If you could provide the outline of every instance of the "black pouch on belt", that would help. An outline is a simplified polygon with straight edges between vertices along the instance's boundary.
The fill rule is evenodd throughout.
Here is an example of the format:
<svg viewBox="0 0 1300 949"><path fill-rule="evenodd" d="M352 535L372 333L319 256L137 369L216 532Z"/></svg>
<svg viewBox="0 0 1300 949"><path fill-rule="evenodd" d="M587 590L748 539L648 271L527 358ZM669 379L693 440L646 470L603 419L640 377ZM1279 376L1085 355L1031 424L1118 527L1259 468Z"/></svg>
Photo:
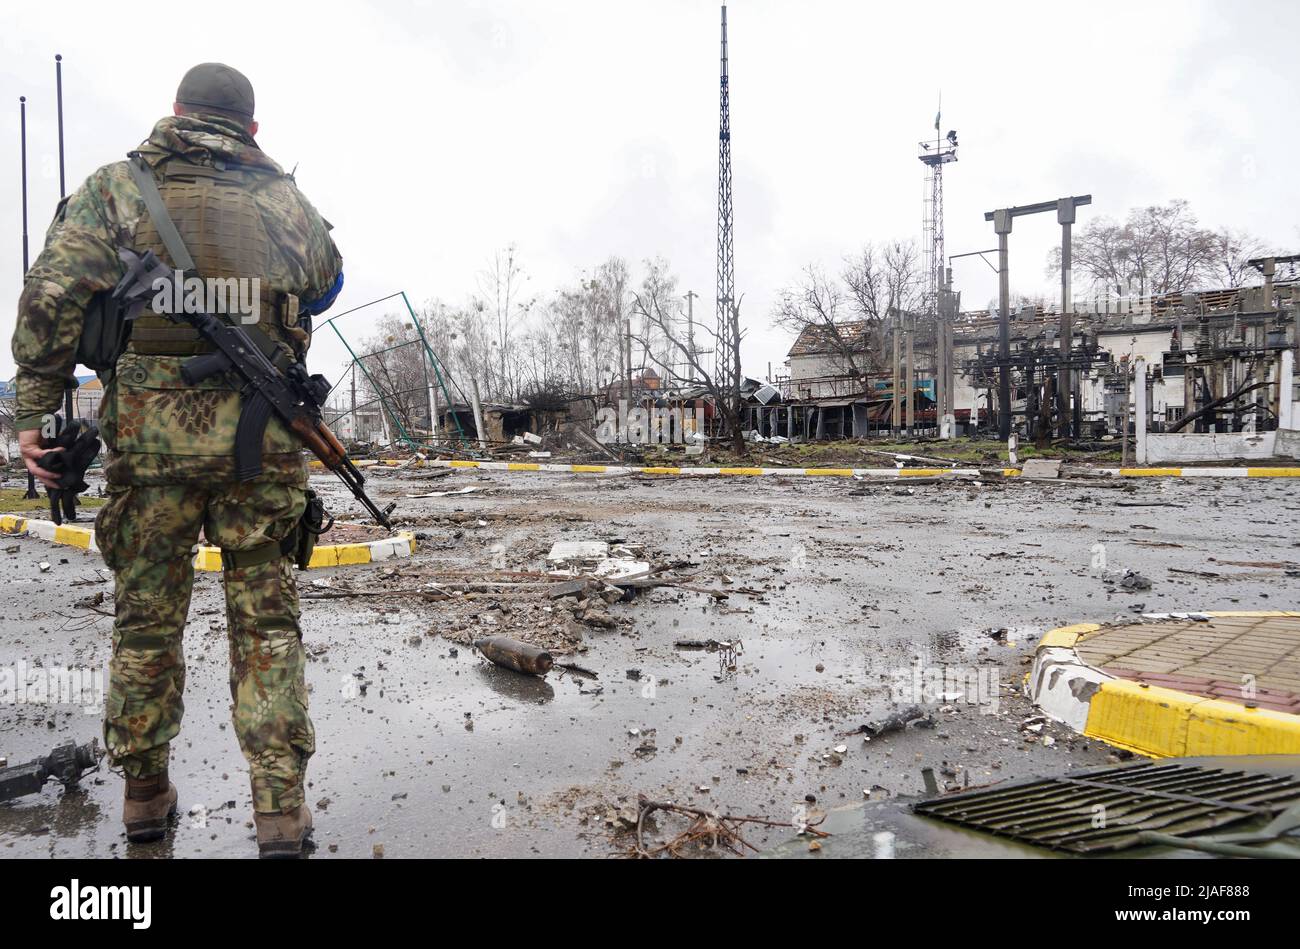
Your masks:
<svg viewBox="0 0 1300 949"><path fill-rule="evenodd" d="M319 536L329 530L333 525L335 519L327 514L324 504L313 490L306 491L307 502L300 520L297 535L296 564L301 569L307 569Z"/></svg>

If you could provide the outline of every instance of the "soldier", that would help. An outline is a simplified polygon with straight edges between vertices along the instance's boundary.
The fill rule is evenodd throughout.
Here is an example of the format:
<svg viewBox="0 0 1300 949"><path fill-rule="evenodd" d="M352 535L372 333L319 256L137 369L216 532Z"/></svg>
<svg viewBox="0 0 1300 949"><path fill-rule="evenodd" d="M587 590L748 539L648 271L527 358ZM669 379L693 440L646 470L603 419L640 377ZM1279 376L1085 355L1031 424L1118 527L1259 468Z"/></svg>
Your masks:
<svg viewBox="0 0 1300 949"><path fill-rule="evenodd" d="M166 320L156 302L133 322L128 343L106 378L100 421L106 448L107 501L96 518L96 540L115 577L115 617L104 729L106 752L126 777L123 819L130 842L163 837L176 808L177 790L168 778L169 744L180 730L185 669L182 644L193 580L192 550L201 535L221 548L230 650L230 683L235 731L249 765L258 845L262 856L299 856L313 824L304 800L304 769L315 745L308 713L298 603L290 554L306 502L306 467L299 442L277 419L271 419L263 443L263 473L250 482L237 481L233 454L240 395L223 375L189 386L179 370L186 358L211 350L191 327ZM257 147L253 89L245 76L225 64L205 63L191 69L180 82L173 108L138 149L158 184L166 208L202 277L248 281L251 308L238 319L277 364L302 358L310 342L311 316L330 306L342 285L341 259L326 223L279 166ZM101 168L58 207L42 252L26 276L13 343L21 451L29 471L49 487L52 475L40 466L43 435L72 374L83 329L125 271L116 252L122 245L174 265L124 161Z"/></svg>

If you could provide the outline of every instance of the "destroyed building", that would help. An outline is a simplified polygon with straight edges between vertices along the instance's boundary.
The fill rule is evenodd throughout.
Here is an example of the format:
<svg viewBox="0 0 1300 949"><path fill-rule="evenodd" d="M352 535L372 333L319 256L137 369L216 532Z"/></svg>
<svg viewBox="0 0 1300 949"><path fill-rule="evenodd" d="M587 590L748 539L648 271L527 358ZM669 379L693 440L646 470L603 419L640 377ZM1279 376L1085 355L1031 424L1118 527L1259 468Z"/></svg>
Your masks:
<svg viewBox="0 0 1300 949"><path fill-rule="evenodd" d="M1287 412L1279 402L1285 387L1277 385L1283 371L1294 371L1295 359L1283 360L1283 354L1296 351L1296 314L1300 307L1300 277L1294 257L1259 260L1260 270L1268 269L1262 286L1076 304L1071 365L1076 367L1075 413L1082 434L1118 433L1130 409L1129 369L1140 358L1148 365L1147 427L1158 432L1251 384L1249 406L1238 405L1229 413L1195 421L1194 429L1228 431L1250 426L1270 431ZM781 409L776 418L794 417L794 431L807 437L857 437L906 425L902 419L891 421L894 377L890 354L898 353L898 378L906 380L908 346L894 336L907 337L908 319L896 335L893 321L872 334L865 321L805 328L789 350L788 375L778 381ZM957 435L987 424L998 410L999 316L993 311L964 312L953 320L951 351L953 416ZM1012 377L1012 413L1023 432L1032 433L1059 364L1059 307L1026 306L1011 314L1009 324ZM937 430L935 406L942 381L936 372L935 319L916 315L911 339L913 428Z"/></svg>

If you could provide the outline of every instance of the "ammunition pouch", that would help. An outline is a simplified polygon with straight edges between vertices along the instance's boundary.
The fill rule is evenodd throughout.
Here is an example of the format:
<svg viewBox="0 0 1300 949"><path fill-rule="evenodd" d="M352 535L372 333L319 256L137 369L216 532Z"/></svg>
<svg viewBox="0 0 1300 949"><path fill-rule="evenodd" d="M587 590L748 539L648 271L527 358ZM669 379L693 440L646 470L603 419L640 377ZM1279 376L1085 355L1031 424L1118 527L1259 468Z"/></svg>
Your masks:
<svg viewBox="0 0 1300 949"><path fill-rule="evenodd" d="M123 307L112 292L104 291L93 295L86 310L82 332L78 344L76 362L99 373L112 372L118 358L125 349L130 335L130 322Z"/></svg>

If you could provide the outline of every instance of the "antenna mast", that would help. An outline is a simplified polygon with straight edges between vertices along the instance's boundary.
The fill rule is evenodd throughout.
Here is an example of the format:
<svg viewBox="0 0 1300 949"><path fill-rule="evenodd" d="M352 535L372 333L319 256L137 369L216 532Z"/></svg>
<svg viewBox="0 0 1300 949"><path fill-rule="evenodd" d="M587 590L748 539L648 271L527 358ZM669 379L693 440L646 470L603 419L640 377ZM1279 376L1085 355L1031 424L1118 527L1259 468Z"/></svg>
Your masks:
<svg viewBox="0 0 1300 949"><path fill-rule="evenodd" d="M716 299L717 339L715 358L716 383L720 389L731 392L740 368L736 365L733 311L735 305L733 223L733 209L729 99L727 10L724 2L721 12L720 124L719 128L717 254L717 295Z"/></svg>

